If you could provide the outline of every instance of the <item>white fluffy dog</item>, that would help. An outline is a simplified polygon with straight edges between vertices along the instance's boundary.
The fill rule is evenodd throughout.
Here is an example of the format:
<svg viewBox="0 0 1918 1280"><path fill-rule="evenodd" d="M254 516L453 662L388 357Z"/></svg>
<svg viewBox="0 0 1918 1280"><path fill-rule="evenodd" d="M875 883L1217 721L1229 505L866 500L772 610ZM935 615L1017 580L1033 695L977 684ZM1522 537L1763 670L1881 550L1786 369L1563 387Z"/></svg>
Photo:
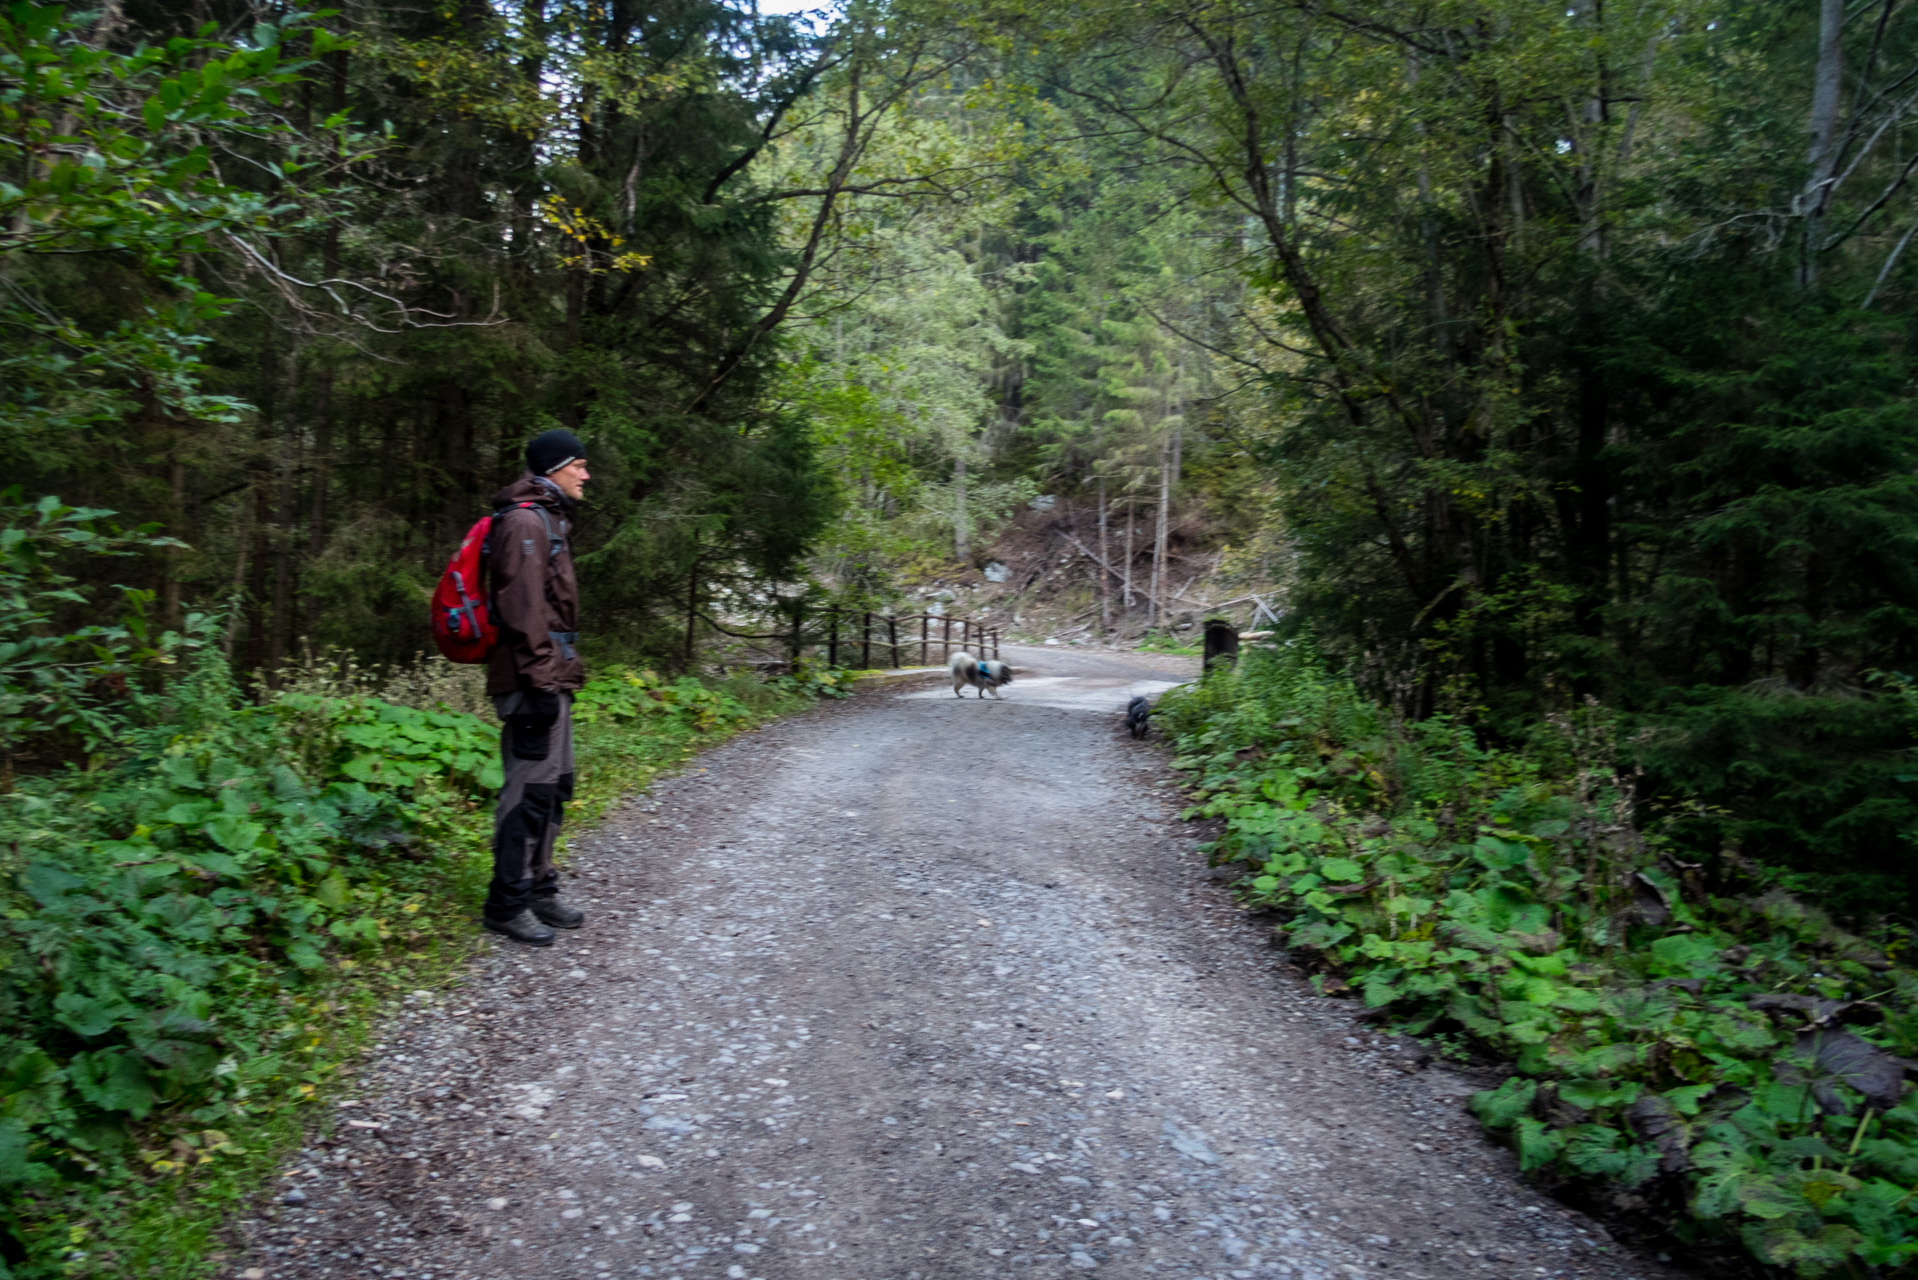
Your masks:
<svg viewBox="0 0 1918 1280"><path fill-rule="evenodd" d="M1013 682L1013 669L1002 661L987 659L976 659L963 650L952 654L948 662L955 697L963 697L963 688L970 686L978 690L978 697L983 699L987 691L991 691L995 699L999 698L998 687Z"/></svg>

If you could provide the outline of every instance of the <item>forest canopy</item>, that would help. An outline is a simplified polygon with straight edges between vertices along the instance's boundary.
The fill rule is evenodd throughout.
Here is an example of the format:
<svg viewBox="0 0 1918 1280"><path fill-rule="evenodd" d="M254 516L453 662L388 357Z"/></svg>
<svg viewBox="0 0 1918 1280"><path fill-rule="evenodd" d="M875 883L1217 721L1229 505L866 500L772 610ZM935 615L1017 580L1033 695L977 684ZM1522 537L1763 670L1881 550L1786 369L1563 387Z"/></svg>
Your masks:
<svg viewBox="0 0 1918 1280"><path fill-rule="evenodd" d="M274 673L309 648L393 664L423 650L422 601L445 555L539 430L564 425L587 439L596 476L580 534L587 616L602 650L683 667L715 618L777 617L787 600L877 606L977 572L1013 515L1051 501L1102 634L1167 624L1175 610L1245 588L1403 717L1462 716L1491 740L1522 745L1595 706L1619 721L1661 821L1691 849L1741 848L1859 895L1911 894L1910 672L1917 635L1911 342L1918 25L1899 1L1537 3L1521 0L1005 5L986 0L904 0L781 16L710 0L349 3L327 10L112 0L90 7L10 3L0 26L0 280L0 450L21 522L43 496L145 530L121 555L70 562L74 585L22 627L99 626L114 584L139 635L200 631L244 672Z"/></svg>

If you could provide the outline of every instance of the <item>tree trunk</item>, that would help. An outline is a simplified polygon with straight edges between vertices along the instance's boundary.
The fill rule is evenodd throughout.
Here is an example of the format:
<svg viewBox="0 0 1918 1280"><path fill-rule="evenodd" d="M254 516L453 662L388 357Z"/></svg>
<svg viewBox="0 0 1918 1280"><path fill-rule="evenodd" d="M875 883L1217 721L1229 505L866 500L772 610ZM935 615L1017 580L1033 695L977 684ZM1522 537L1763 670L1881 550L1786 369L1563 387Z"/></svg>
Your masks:
<svg viewBox="0 0 1918 1280"><path fill-rule="evenodd" d="M477 439L474 397L465 384L445 386L440 399L438 418L439 450L442 481L439 546L455 545L474 517L473 507L474 495L481 486L477 463Z"/></svg>
<svg viewBox="0 0 1918 1280"><path fill-rule="evenodd" d="M273 598L266 664L270 678L276 682L289 650L295 558L296 507L294 489L303 435L296 410L300 347L290 343L286 359L285 384L278 421L279 437L278 475L275 486L275 522L272 528L273 564Z"/></svg>
<svg viewBox="0 0 1918 1280"><path fill-rule="evenodd" d="M1805 230L1801 253L1800 282L1807 285L1816 280L1815 244L1839 155L1834 145L1842 83L1844 0L1820 0L1819 44L1809 127L1811 138L1807 160L1810 172L1804 196Z"/></svg>
<svg viewBox="0 0 1918 1280"><path fill-rule="evenodd" d="M688 673L692 671L694 662L697 616L698 586L698 573L699 561L696 557L689 569L689 578L685 624L684 663Z"/></svg>
<svg viewBox="0 0 1918 1280"><path fill-rule="evenodd" d="M511 225L512 238L510 256L518 263L532 263L538 259L535 229L538 223L538 202L543 190L539 172L540 158L537 134L529 132L513 138L511 156L513 217ZM544 0L522 0L520 7L525 56L520 59L518 69L523 84L540 85L544 81L547 28Z"/></svg>
<svg viewBox="0 0 1918 1280"><path fill-rule="evenodd" d="M1108 510L1105 478L1101 476L1099 480L1098 501L1098 531L1100 564L1098 568L1102 635L1110 633L1112 628L1111 605L1111 575L1106 566L1110 563L1108 544Z"/></svg>
<svg viewBox="0 0 1918 1280"><path fill-rule="evenodd" d="M970 558L969 544L970 538L967 490L967 475L966 460L962 452L954 460L954 516L955 558L962 562Z"/></svg>
<svg viewBox="0 0 1918 1280"><path fill-rule="evenodd" d="M313 453L310 465L307 542L306 554L309 567L325 549L332 441L334 373L330 363L323 363L319 372L315 407ZM302 629L310 638L325 603L308 596L303 599Z"/></svg>
<svg viewBox="0 0 1918 1280"><path fill-rule="evenodd" d="M333 432L335 369L322 350L317 373L318 383L314 412L314 436L309 485L308 520L306 557L309 566L317 560L325 548ZM340 232L337 222L328 227L322 250L323 276L329 280L339 273ZM302 630L310 638L326 604L309 596L303 599ZM344 76L336 83L334 110L344 109Z"/></svg>
<svg viewBox="0 0 1918 1280"><path fill-rule="evenodd" d="M1128 494L1126 508L1125 561L1122 583L1122 608L1128 615L1133 605L1132 572L1133 574L1135 519L1132 495Z"/></svg>
<svg viewBox="0 0 1918 1280"><path fill-rule="evenodd" d="M184 629L184 616L182 607L180 574L184 556L180 548L172 547L163 552L162 567L163 572L161 622L163 628L178 632ZM186 511L185 490L185 467L175 452L170 452L168 461L170 505L168 531L176 536L185 528Z"/></svg>
<svg viewBox="0 0 1918 1280"><path fill-rule="evenodd" d="M1809 129L1811 137L1807 161L1812 170L1812 194L1817 201L1823 180L1829 178L1836 164L1832 145L1836 128L1842 80L1842 37L1844 18L1844 0L1820 0L1819 43Z"/></svg>
<svg viewBox="0 0 1918 1280"><path fill-rule="evenodd" d="M270 461L262 455L252 463L255 478L249 491L254 500L255 509L251 524L250 568L246 584L247 618L243 669L255 672L262 670L267 660L270 629L270 578L274 528L277 517L273 509L274 488Z"/></svg>
<svg viewBox="0 0 1918 1280"><path fill-rule="evenodd" d="M236 643L244 618L243 605L251 541L251 522L256 503L253 487L249 486L241 495L239 505L239 526L235 540L236 554L231 590L225 604L229 611L222 643L222 655L230 665L233 661Z"/></svg>
<svg viewBox="0 0 1918 1280"><path fill-rule="evenodd" d="M1172 434L1168 433L1162 438L1160 465L1160 487L1154 545L1152 574L1150 591L1151 601L1151 616L1155 626L1163 626L1165 619L1162 603L1162 569L1166 552L1170 491Z"/></svg>

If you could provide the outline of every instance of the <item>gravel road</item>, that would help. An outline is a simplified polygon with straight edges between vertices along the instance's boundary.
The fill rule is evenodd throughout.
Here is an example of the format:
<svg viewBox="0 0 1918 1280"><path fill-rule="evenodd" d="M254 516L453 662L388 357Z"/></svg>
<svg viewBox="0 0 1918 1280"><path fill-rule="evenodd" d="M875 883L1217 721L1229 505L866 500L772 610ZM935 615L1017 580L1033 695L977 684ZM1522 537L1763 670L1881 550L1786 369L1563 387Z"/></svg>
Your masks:
<svg viewBox="0 0 1918 1280"><path fill-rule="evenodd" d="M1190 659L1009 648L1018 678L998 703L915 682L881 686L732 741L574 842L572 894L589 924L543 952L499 941L462 988L417 1000L379 1048L329 1137L315 1137L242 1232L234 1277L386 1276L411 1280L631 1277L690 1280L935 1280L996 1276L1223 1277L1671 1277L1673 1273L1519 1182L1510 1155L1482 1140L1460 1103L1477 1085L1356 1023L1354 1002L1317 998L1204 866L1158 742L1132 743L1119 723L1126 695L1191 675Z"/></svg>

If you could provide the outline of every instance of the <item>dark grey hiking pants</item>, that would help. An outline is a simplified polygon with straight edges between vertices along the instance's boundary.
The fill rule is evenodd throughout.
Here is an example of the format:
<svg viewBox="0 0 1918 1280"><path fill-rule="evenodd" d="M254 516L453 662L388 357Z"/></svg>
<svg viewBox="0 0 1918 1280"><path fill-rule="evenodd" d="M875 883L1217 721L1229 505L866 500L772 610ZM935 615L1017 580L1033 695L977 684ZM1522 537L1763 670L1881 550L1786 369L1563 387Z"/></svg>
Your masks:
<svg viewBox="0 0 1918 1280"><path fill-rule="evenodd" d="M556 715L548 707L543 713L536 695L522 691L494 698L503 721L501 747L504 781L496 810L493 877L484 908L486 916L504 921L528 906L534 895L555 893L559 882L552 858L567 802L575 790L571 715L573 693L558 693Z"/></svg>

